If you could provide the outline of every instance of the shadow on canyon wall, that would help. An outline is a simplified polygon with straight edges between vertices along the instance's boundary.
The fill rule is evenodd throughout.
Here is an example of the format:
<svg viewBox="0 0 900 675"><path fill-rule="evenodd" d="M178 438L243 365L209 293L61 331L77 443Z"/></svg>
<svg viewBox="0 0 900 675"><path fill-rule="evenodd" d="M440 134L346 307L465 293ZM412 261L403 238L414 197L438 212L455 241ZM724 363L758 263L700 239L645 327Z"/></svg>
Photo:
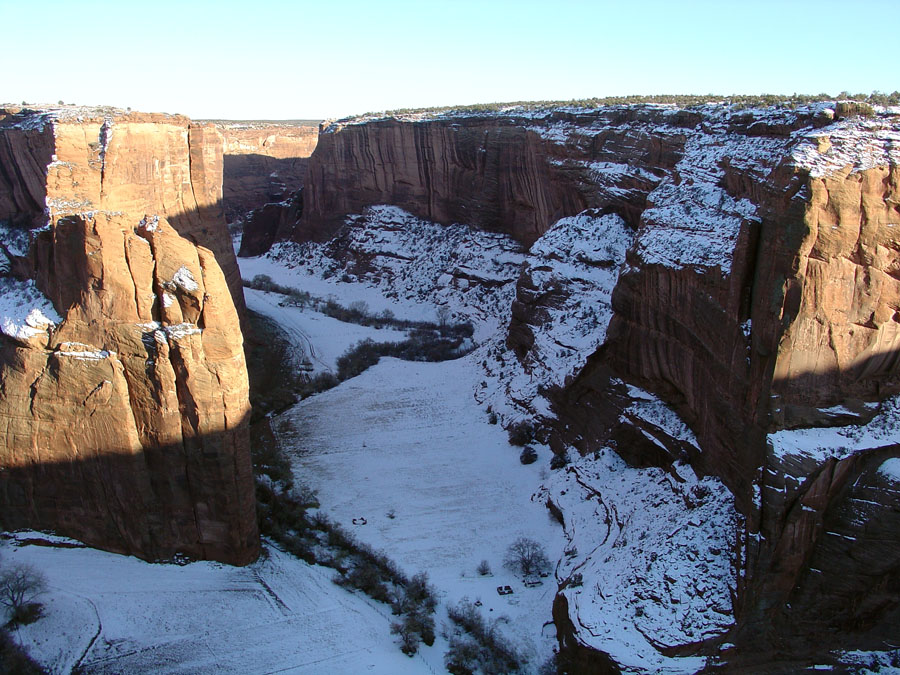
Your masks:
<svg viewBox="0 0 900 675"><path fill-rule="evenodd" d="M35 529L75 538L91 546L152 561L173 559L178 554L194 559L211 559L234 564L246 564L257 558L259 543L255 521L255 506L249 454L235 449L234 429L157 447L146 447L140 450L112 447L79 447L74 457L7 467L0 470L0 530ZM59 457L65 453L48 449L40 454Z"/></svg>
<svg viewBox="0 0 900 675"><path fill-rule="evenodd" d="M223 177L223 191L224 211L228 222L232 222L252 210L271 202L284 200L303 185L309 161L307 157L296 157L279 159L259 154L236 155L226 154L224 158Z"/></svg>

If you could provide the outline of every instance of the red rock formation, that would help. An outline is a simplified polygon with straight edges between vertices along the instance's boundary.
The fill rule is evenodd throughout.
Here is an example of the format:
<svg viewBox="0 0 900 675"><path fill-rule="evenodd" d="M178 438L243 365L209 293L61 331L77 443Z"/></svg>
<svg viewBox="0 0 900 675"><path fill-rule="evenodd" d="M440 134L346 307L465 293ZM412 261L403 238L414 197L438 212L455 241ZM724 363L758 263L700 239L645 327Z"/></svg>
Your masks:
<svg viewBox="0 0 900 675"><path fill-rule="evenodd" d="M421 218L446 224L457 222L507 233L529 245L557 220L591 207L615 206L628 219L639 215L643 200L656 178L651 174L626 173L611 182L609 190L598 189L589 178L583 160L599 160L629 152L635 167L668 165L677 155L678 137L649 134L639 127L611 138L599 135L592 140L574 141L564 148L539 134L542 128L526 121L493 116L441 120L412 124L392 119L361 124L333 125L323 129L316 152L312 155L305 187L303 216L294 236L295 240L326 240L336 232L346 215L361 212L366 205L393 204ZM596 117L570 120L575 125L598 123ZM573 116L560 113L558 119L569 121Z"/></svg>
<svg viewBox="0 0 900 675"><path fill-rule="evenodd" d="M42 191L49 211L49 227L33 232L29 256L15 259L60 315L55 322L38 321L27 331L5 325L0 340L0 431L4 438L0 459L0 525L51 529L95 546L152 559L168 558L178 553L243 565L256 557L259 548L247 426L249 412L247 376L238 315L219 259L234 266L234 257L221 254L227 238L219 204L222 141L213 129L192 126L184 117L112 115L61 120L31 115L4 118L0 146L15 150L4 157L20 157L24 165L5 163L0 195L5 218L42 226L48 219L39 202ZM4 290L4 306L41 301L11 282ZM41 158L50 158L43 189L39 184Z"/></svg>
<svg viewBox="0 0 900 675"><path fill-rule="evenodd" d="M239 313L244 309L240 276L230 238L224 226L221 180L223 160L221 135L210 125L198 125L181 116L125 112L112 109L66 108L33 111L13 109L0 110L0 213L0 219L39 227L62 216L94 211L122 213L137 221L149 214L165 217L179 234L212 250L224 272Z"/></svg>
<svg viewBox="0 0 900 675"><path fill-rule="evenodd" d="M216 127L224 138L223 192L225 213L230 222L267 203L282 201L292 192L301 187L307 170L308 159L314 150L318 140L318 126L313 124L294 123L236 122L217 122Z"/></svg>

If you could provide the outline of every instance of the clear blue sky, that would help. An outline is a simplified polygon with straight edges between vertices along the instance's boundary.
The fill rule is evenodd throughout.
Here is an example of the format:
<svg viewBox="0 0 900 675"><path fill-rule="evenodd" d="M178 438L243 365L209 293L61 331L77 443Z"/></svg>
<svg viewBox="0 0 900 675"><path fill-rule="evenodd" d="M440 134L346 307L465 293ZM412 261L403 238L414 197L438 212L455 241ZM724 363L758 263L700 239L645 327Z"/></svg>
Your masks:
<svg viewBox="0 0 900 675"><path fill-rule="evenodd" d="M68 102L111 105L147 111L179 112L197 118L267 119L336 117L387 109L501 101L582 98L611 95L669 93L826 93L900 90L897 28L900 24L900 0L640 1L498 1L482 0L291 2L275 0L199 2L154 1L0 0L5 65L0 74L0 102Z"/></svg>

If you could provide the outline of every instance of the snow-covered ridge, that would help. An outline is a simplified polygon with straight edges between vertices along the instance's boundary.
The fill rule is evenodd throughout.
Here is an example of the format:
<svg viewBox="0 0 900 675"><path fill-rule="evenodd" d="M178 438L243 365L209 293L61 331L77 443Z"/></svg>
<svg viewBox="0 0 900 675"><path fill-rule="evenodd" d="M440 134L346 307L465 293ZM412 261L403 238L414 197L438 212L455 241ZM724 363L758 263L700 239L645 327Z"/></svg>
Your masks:
<svg viewBox="0 0 900 675"><path fill-rule="evenodd" d="M900 165L900 119L860 118L841 121L819 130L804 135L792 154L792 159L796 166L807 169L812 177L820 178L850 166L853 173L881 166Z"/></svg>
<svg viewBox="0 0 900 675"><path fill-rule="evenodd" d="M544 315L539 325L529 325L535 342L526 356L524 365L498 349L492 350L483 363L486 376L485 387L477 393L479 397L505 416L518 417L508 406L511 400L530 412L549 415L549 402L540 396L546 387L559 386L585 364L586 359L605 341L607 327L612 317L611 296L627 251L635 235L617 214L598 216L586 212L575 216L561 219L533 244L523 267L523 273L537 290L536 294L549 294L553 298L536 309Z"/></svg>
<svg viewBox="0 0 900 675"><path fill-rule="evenodd" d="M57 122L78 123L124 117L131 115L139 117L149 115L162 119L181 120L187 119L183 115L159 112L155 113L140 113L110 106L89 106L58 104L30 104L24 105L0 104L0 113L6 112L8 118L2 121L2 126L17 129L42 131L47 124L52 124Z"/></svg>
<svg viewBox="0 0 900 675"><path fill-rule="evenodd" d="M372 206L360 215L348 217L344 228L335 239L326 244L281 242L274 245L262 260L242 259L243 270L264 270L278 282L321 295L330 290L340 297L343 289L351 286L368 288L402 305L428 306L430 314L420 317L433 320L436 306L448 307L454 321L472 321L477 342L493 334L508 322L514 287L524 255L519 245L506 235L481 231L459 224L446 226L419 219L395 206ZM371 310L380 311L380 303L369 302ZM260 265L266 259L270 264Z"/></svg>
<svg viewBox="0 0 900 675"><path fill-rule="evenodd" d="M801 117L814 115L835 107L836 101L825 101L799 105L792 107L778 105L753 107L722 101L708 101L708 102L685 106L672 103L652 103L646 102L592 106L553 103L543 104L513 104L497 108L476 107L442 110L422 110L407 112L380 112L327 121L323 125L323 133L333 133L342 127L380 121L391 120L407 122L422 122L474 118L509 118L540 121L546 121L562 115L577 116L582 119L594 116L610 115L626 111L650 111L672 115L685 111L696 112L711 120L722 121L736 119L777 123L791 123ZM890 114L892 109L873 106L877 112Z"/></svg>

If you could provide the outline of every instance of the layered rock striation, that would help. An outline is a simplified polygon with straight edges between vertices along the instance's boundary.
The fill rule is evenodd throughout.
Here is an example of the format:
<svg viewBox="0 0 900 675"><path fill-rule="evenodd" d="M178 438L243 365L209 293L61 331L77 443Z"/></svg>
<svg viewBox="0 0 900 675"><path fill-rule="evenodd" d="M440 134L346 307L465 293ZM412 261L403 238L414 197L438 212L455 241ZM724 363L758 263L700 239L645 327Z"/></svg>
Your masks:
<svg viewBox="0 0 900 675"><path fill-rule="evenodd" d="M3 119L0 143L7 153L2 160L3 249L13 276L0 278L3 319L0 340L0 427L4 440L0 458L0 523L5 529L26 527L56 531L99 547L155 560L182 554L244 565L255 558L259 548L248 440L248 383L238 311L224 270L235 258L221 253L226 236L220 205L221 140L213 129L193 128L185 118L66 110L11 114Z"/></svg>

